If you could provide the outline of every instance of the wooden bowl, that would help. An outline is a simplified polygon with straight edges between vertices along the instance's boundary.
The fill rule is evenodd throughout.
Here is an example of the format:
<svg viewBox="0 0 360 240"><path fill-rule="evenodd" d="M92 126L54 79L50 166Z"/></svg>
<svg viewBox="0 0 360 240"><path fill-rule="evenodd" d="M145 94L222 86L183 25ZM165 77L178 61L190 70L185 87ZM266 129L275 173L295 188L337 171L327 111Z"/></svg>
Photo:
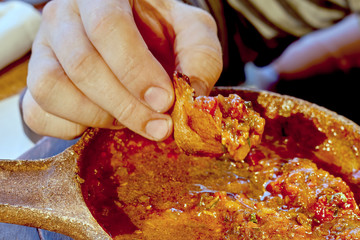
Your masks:
<svg viewBox="0 0 360 240"><path fill-rule="evenodd" d="M84 200L81 189L81 184L84 180L79 177L78 161L81 155L88 150L89 146L97 137L102 130L96 129L89 129L82 137L79 142L54 157L35 160L0 160L0 221L8 223L30 226L61 233L76 239L100 239L104 240L112 238L103 229L92 215ZM227 95L231 93L236 93L246 100L252 101L254 109L260 113L267 121L265 128L268 131L280 131L294 136L303 147L304 151L311 151L316 155L323 156L318 163L331 169L332 173L342 177L349 184L356 189L360 186L360 127L351 121L329 110L303 100L292 97L264 91L258 91L240 88L215 88L212 94L219 94ZM355 191L355 197L359 200L359 191Z"/></svg>

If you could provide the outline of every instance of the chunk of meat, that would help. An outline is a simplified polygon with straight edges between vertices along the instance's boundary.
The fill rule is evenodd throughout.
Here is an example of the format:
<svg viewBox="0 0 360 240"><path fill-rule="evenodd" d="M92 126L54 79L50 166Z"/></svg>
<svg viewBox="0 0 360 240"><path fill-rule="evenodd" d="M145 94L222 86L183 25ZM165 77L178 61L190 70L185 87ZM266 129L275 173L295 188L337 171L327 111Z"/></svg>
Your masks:
<svg viewBox="0 0 360 240"><path fill-rule="evenodd" d="M204 96L194 97L194 90L189 84L189 78L183 74L175 72L173 78L176 100L172 113L172 117L174 121L174 138L176 143L185 153L189 154L213 156L220 156L226 153L235 160L243 160L246 156L252 147L260 143L264 128L265 120L256 112L251 107L251 103L243 100L239 95L232 94L227 97L220 95L213 97Z"/></svg>

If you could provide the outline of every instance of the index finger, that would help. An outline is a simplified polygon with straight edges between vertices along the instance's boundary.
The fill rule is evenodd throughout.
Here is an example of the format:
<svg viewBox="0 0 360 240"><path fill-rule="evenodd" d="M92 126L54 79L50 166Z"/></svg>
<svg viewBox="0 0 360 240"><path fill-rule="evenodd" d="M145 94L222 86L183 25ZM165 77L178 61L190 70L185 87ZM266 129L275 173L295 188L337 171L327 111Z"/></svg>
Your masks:
<svg viewBox="0 0 360 240"><path fill-rule="evenodd" d="M149 50L138 29L134 20L131 7L128 0L109 0L105 2L101 0L94 0L90 1L84 0L78 0L80 16L84 24L86 33L90 40L112 71L123 85L136 97L141 101L149 106L153 109L159 112L166 112L172 105L174 98L173 88L169 77L166 71Z"/></svg>
<svg viewBox="0 0 360 240"><path fill-rule="evenodd" d="M149 66L145 61L149 61L148 58L137 55L123 55L123 53L118 54L112 50L112 54L119 63L120 71L131 77L130 85L133 84L134 89L129 89L127 84L123 83L114 73L99 51L89 39L85 32L84 27L79 15L77 15L74 6L70 10L68 5L56 5L57 1L52 1L45 10L45 16L51 21L62 21L58 26L57 31L49 31L47 39L63 69L77 88L94 103L112 115L122 124L134 131L150 139L157 140L161 140L169 136L172 131L172 121L169 115L158 113L167 110L172 104L173 99L172 86L169 81L170 91L164 89L160 87L152 85L152 80L157 79L153 77L147 82L144 76L148 76L152 69L142 69L140 65ZM101 3L111 8L113 6L105 4L111 0ZM131 46L130 42L126 42L127 48ZM119 41L125 41L120 36ZM159 103L163 105L159 106L153 106ZM49 24L48 28L56 24ZM132 42L140 41L138 38ZM134 49L142 47L135 46ZM110 56L108 52L104 55ZM53 18L53 14L58 14L54 17ZM121 46L125 43L119 43Z"/></svg>

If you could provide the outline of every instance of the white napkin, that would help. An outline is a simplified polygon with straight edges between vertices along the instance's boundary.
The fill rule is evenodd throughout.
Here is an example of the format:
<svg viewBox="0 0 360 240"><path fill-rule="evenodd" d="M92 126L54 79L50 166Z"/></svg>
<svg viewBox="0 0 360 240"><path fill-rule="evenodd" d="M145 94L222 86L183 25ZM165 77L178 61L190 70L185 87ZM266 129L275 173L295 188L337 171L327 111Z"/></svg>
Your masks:
<svg viewBox="0 0 360 240"><path fill-rule="evenodd" d="M19 1L8 1L6 2L0 2L0 69L5 67L14 61L22 57L31 49L32 43L38 30L41 20L41 16L40 12L31 5L27 3Z"/></svg>

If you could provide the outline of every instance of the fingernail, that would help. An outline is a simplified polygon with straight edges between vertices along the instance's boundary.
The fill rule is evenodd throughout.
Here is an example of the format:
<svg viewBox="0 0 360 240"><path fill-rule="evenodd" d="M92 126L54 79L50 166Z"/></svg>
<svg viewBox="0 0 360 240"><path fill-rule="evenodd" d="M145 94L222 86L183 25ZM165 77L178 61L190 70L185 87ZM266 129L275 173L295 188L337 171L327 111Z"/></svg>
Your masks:
<svg viewBox="0 0 360 240"><path fill-rule="evenodd" d="M193 87L195 91L195 95L198 96L204 95L208 95L208 90L204 82L205 81L203 81L196 79L195 80L191 79L191 83L192 89Z"/></svg>
<svg viewBox="0 0 360 240"><path fill-rule="evenodd" d="M161 112L168 110L169 106L169 99L170 99L169 95L167 91L161 88L157 87L151 87L145 92L144 97L145 101L149 104L150 107L156 111Z"/></svg>
<svg viewBox="0 0 360 240"><path fill-rule="evenodd" d="M155 140L161 140L165 138L168 134L170 126L171 125L168 120L162 119L155 119L157 120L152 120L148 122L146 126L146 130L147 134L151 135Z"/></svg>

